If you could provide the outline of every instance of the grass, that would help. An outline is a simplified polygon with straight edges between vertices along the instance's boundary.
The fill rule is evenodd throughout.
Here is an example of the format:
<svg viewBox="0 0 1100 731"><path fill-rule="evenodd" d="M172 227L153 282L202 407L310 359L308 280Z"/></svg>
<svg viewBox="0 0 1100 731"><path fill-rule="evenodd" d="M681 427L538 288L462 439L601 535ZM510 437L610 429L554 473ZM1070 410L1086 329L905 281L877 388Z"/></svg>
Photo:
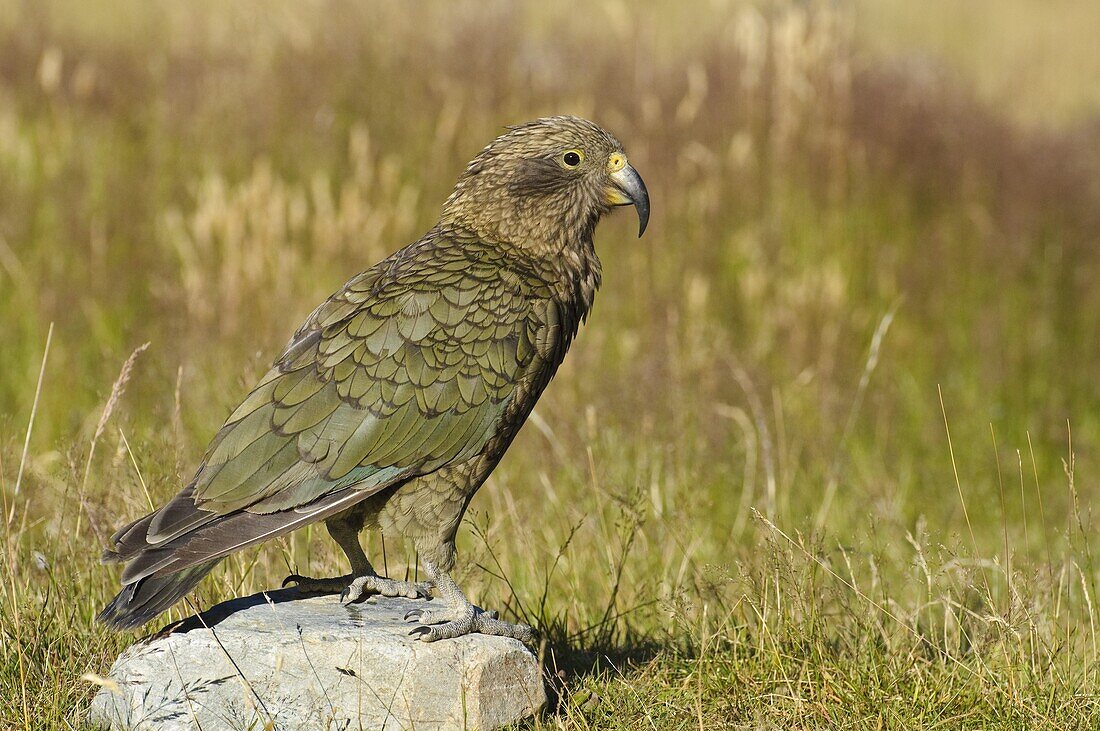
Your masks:
<svg viewBox="0 0 1100 731"><path fill-rule="evenodd" d="M1100 129L1082 96L1087 72L1064 83L1074 111L1036 127L1041 96L989 97L980 79L1000 66L955 43L956 76L898 62L922 36L867 38L876 16L810 3L692 3L647 11L608 1L580 7L457 3L92 4L56 1L0 5L0 533L0 727L79 728L94 682L133 636L108 634L91 620L117 587L115 574L95 561L110 531L176 491L221 421L312 307L348 277L427 229L462 165L507 123L557 111L590 115L618 133L650 188L655 211L647 237L635 241L629 215L604 222L596 240L607 274L592 317L533 419L474 502L459 539L461 582L474 600L540 626L556 708L536 728L1092 728L1097 722L1096 549L1091 516L1100 440L1099 332ZM341 566L322 529L311 529L228 560L193 596L194 607L276 585L291 568L323 574ZM396 535L371 549L398 576L413 562ZM1081 49L1070 43L1051 58L1026 45L1039 78Z"/></svg>
<svg viewBox="0 0 1100 731"><path fill-rule="evenodd" d="M1100 110L1100 59L1092 50L1091 31L1100 21L1100 7L1085 0L1057 0L1040 3L1029 0L974 0L964 3L939 0L920 4L855 0L852 6L857 20L855 27L862 45L873 54L901 56L918 66L939 66L962 76L984 100L1002 106L1025 124L1056 125L1085 122Z"/></svg>

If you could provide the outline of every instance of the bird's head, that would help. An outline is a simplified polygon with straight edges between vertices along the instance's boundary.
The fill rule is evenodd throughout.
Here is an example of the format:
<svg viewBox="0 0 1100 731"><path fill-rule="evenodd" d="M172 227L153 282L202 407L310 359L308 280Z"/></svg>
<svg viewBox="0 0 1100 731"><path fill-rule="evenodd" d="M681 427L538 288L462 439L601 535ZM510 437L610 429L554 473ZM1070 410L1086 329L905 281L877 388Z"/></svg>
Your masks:
<svg viewBox="0 0 1100 731"><path fill-rule="evenodd" d="M634 205L640 220L639 237L645 230L649 215L649 198L644 182L628 161L619 140L594 123L574 116L560 116L540 119L510 128L481 151L468 165L444 207L442 221L467 226L478 233L527 246L556 248L591 239L596 222L615 206Z"/></svg>

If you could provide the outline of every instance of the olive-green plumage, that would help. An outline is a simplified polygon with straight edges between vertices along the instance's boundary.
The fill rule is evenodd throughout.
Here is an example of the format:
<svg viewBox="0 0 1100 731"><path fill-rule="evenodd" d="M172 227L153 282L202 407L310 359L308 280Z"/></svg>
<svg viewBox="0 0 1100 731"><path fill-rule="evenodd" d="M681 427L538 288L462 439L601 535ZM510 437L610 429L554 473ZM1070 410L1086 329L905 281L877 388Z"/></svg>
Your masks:
<svg viewBox="0 0 1100 731"><path fill-rule="evenodd" d="M225 554L322 519L353 562L353 575L371 576L373 590L404 592L409 588L374 575L354 535L365 526L398 531L412 538L439 591L453 604L465 601L446 575L454 561L454 535L467 503L501 457L563 359L600 283L600 266L591 242L595 224L613 205L636 204L644 227L649 199L616 140L593 123L573 117L555 117L515 127L484 149L465 169L438 222L423 238L351 279L309 316L274 364L214 437L191 483L163 507L118 531L104 558L125 563L122 591L99 617L115 627L133 627L148 621L186 594ZM495 630L474 623L443 634Z"/></svg>

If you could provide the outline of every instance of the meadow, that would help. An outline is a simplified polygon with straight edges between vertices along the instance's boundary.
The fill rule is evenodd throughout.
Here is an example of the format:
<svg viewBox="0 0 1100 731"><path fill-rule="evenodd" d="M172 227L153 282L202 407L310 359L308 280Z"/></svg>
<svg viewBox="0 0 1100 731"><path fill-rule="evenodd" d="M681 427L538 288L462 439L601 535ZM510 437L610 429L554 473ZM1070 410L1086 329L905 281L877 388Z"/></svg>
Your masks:
<svg viewBox="0 0 1100 731"><path fill-rule="evenodd" d="M905 5L704 1L648 6L608 0L577 5L450 2L81 3L0 1L0 728L83 728L83 710L114 657L138 635L109 633L92 618L117 589L117 570L97 563L107 536L180 488L223 420L314 306L348 278L427 230L464 163L507 124L554 112L589 116L615 132L650 188L654 217L639 241L629 212L610 217L596 234L605 280L587 327L511 451L474 501L459 538L459 581L475 602L539 627L553 709L533 729L1094 728L1100 721L1097 571L1093 516L1100 464L1100 107L1088 37L1093 6L1059 1L1056 15L1020 0L988 30L973 8L963 24L939 1L915 25ZM157 626L226 598L276 586L288 572L343 573L342 557L319 526L232 557ZM415 571L415 557L397 536L370 537L371 552L392 576ZM1025 28L1066 28L1066 42L1031 43Z"/></svg>

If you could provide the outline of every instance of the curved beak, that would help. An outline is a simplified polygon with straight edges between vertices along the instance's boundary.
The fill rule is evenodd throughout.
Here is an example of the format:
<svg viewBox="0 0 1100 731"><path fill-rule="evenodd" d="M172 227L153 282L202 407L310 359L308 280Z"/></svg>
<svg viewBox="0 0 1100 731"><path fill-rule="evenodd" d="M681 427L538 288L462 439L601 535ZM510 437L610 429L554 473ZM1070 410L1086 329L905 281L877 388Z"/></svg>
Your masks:
<svg viewBox="0 0 1100 731"><path fill-rule="evenodd" d="M622 168L609 174L613 185L607 192L607 202L611 205L634 205L639 218L639 238L644 232L648 223L650 211L650 203L647 189L642 179L634 168L626 163Z"/></svg>

